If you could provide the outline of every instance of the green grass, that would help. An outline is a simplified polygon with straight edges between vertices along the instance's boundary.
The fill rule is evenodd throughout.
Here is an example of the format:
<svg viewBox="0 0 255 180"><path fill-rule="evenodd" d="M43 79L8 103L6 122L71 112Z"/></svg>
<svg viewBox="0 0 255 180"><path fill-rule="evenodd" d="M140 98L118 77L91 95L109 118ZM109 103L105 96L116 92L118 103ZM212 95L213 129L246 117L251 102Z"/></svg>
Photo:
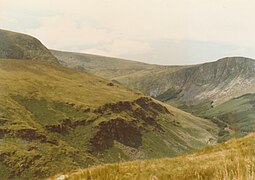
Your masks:
<svg viewBox="0 0 255 180"><path fill-rule="evenodd" d="M29 99L19 95L15 96L11 98L13 99L21 105L27 110L33 114L33 119L34 119L38 122L43 125L57 124L60 120L67 118L75 119L77 120L87 118L84 113L81 112L74 108L70 108L68 105L61 102L49 102L45 99L44 98L38 99L31 98Z"/></svg>
<svg viewBox="0 0 255 180"><path fill-rule="evenodd" d="M195 102L196 92L203 93L212 88L222 87L229 88L227 84L220 84L221 80L229 84L236 76L226 68L226 61L209 64L193 66L160 66L106 57L75 53L51 52L59 57L62 64L79 70L74 70L61 66L48 50L35 38L20 34L0 30L0 37L2 41L0 48L0 81L0 176L7 179L25 179L44 178L60 173L64 174L77 169L101 164L143 159L170 157L192 152L200 148L216 143L219 134L221 139L228 138L224 122L219 128L209 120L199 118L175 108L144 96L139 92L123 87L121 82L131 88L141 90L148 95L155 97L160 95L159 99L163 101L173 100L177 103L187 102L191 104ZM242 153L239 143L232 141L225 146L221 145L188 155L184 155L173 159L159 159L109 165L92 168L72 174L70 178L142 179L180 179L185 174L184 178L188 179L197 178L203 179L225 177L249 177L247 166L243 165L246 160L250 166L250 151L245 151L245 156L236 156ZM235 126L229 126L232 130L236 127L242 130L236 133L241 136L253 130L252 121L253 116L254 100L249 97L234 100L213 109L212 104L209 100L194 106L185 106L187 111L204 116L220 118L229 125L233 122L232 117L237 116L240 120L235 121ZM241 67L245 68L253 65L252 61L241 62ZM218 158L218 153L223 153L226 157L225 162ZM217 71L223 68L224 73L220 75L215 71L215 66ZM236 60L229 65L240 66ZM217 169L223 162L225 170ZM88 73L95 74L111 80L106 80ZM229 105L239 109L233 112ZM232 149L231 145L236 145L238 151ZM251 72L249 77L246 73L244 78L253 77ZM215 78L207 76L209 71ZM245 111L250 112L248 120ZM240 143L246 143L246 139L242 139ZM242 161L235 157L242 157Z"/></svg>
<svg viewBox="0 0 255 180"><path fill-rule="evenodd" d="M193 114L210 120L218 125L220 129L219 133L219 137L218 141L220 142L225 141L233 137L242 137L251 133L255 131L255 125L254 121L255 115L255 93L247 94L234 98L222 104L213 107L212 102L207 102L195 105L189 106L181 104L173 104L179 108L189 112Z"/></svg>
<svg viewBox="0 0 255 180"><path fill-rule="evenodd" d="M54 64L36 61L4 60L0 60L0 150L0 159L2 170L0 175L12 179L18 178L22 179L41 178L47 177L60 172L67 172L79 168L84 168L92 165L110 162L117 162L121 159L125 160L144 159L159 157L173 156L207 146L209 138L216 139L218 128L210 121L195 117L180 110L144 96L139 92L133 91L122 86L87 73L77 71ZM133 133L134 137L128 138L126 132ZM142 138L139 146L134 145L138 139Z"/></svg>
<svg viewBox="0 0 255 180"><path fill-rule="evenodd" d="M255 115L255 94L248 94L235 98L207 111L206 110L205 116L212 119L218 119L221 121L225 122L228 126L223 126L223 128L228 128L232 131L224 133L224 139L227 139L233 136L240 137L244 136L250 133L255 131L255 125L254 121Z"/></svg>
<svg viewBox="0 0 255 180"><path fill-rule="evenodd" d="M210 119L220 127L219 136L219 142L225 141L234 136L240 137L248 134L254 131L254 122L253 124L254 114L253 97L241 97L231 101L231 98L241 96L250 92L255 92L254 81L254 60L242 57L234 57L224 58L214 62L191 66L162 66L143 64L136 62L106 57L83 54L53 51L53 53L63 61L64 61L66 66L73 67L77 65L90 68L84 70L110 79L113 79L133 89L137 89L150 96L154 97L159 100L177 107L194 115ZM114 66L110 65L116 62Z"/></svg>
<svg viewBox="0 0 255 180"><path fill-rule="evenodd" d="M163 102L169 101L178 97L178 94L182 93L181 92L181 90L176 90L172 88L169 89L162 94L156 97L155 98Z"/></svg>
<svg viewBox="0 0 255 180"><path fill-rule="evenodd" d="M213 108L213 103L212 101L200 103L195 105L191 105L189 106L185 104L181 103L177 101L176 105L175 102L173 102L169 103L187 112L189 112L197 116L206 116L206 115L208 111L209 110Z"/></svg>

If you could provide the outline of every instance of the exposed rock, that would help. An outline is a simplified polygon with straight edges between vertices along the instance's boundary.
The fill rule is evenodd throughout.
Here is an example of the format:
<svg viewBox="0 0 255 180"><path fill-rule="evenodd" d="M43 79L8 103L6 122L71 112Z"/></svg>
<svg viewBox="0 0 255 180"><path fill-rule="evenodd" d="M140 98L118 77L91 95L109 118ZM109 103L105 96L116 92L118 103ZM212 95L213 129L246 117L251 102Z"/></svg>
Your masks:
<svg viewBox="0 0 255 180"><path fill-rule="evenodd" d="M106 111L110 111L115 113L119 113L123 111L131 111L132 109L132 103L131 103L128 101L122 101L115 103L111 103L105 104L105 105L100 107L93 112L102 114L106 112Z"/></svg>
<svg viewBox="0 0 255 180"><path fill-rule="evenodd" d="M16 135L18 137L22 139L30 141L35 140L40 140L41 142L45 142L47 141L47 137L43 134L39 133L37 129L19 129L14 132Z"/></svg>
<svg viewBox="0 0 255 180"><path fill-rule="evenodd" d="M170 114L170 113L167 109L167 108L157 103L156 103L149 98L147 97L142 97L138 99L134 102L136 103L144 109L148 110L152 110L154 113L158 114L158 112L166 114Z"/></svg>
<svg viewBox="0 0 255 180"><path fill-rule="evenodd" d="M112 83L108 83L107 86L114 86L114 84Z"/></svg>
<svg viewBox="0 0 255 180"><path fill-rule="evenodd" d="M115 118L117 119L111 119L110 121L106 122L101 122L98 127L98 131L96 134L90 141L92 145L93 150L103 150L113 146L113 144L114 140L115 140L127 146L137 148L142 145L142 139L141 128L137 126L137 123L133 122L129 122L126 120L119 118Z"/></svg>

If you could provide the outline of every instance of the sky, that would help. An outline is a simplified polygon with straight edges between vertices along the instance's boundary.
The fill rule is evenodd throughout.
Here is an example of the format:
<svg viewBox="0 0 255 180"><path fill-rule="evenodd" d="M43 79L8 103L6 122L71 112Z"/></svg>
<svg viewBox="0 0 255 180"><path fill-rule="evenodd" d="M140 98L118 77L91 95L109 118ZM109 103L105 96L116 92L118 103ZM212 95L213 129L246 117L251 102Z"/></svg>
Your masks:
<svg viewBox="0 0 255 180"><path fill-rule="evenodd" d="M25 33L35 36L45 45L51 49L86 53L130 59L149 63L170 65L179 64L196 64L216 60L223 57L230 56L242 56L255 58L255 1L253 0L0 0L0 28L3 29Z"/></svg>

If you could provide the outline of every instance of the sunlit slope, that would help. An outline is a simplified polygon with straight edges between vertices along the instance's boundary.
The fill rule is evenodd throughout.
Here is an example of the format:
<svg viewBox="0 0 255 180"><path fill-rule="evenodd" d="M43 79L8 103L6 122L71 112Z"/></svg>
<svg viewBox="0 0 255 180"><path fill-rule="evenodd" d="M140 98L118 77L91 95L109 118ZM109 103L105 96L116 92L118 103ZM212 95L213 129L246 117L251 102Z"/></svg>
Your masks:
<svg viewBox="0 0 255 180"><path fill-rule="evenodd" d="M19 33L3 30L0 29L0 58L5 59L15 59L32 60L36 60L45 61L53 63L58 63L58 62L57 58L53 56L49 50L37 39L31 36Z"/></svg>
<svg viewBox="0 0 255 180"><path fill-rule="evenodd" d="M182 111L154 100L139 93L93 75L63 67L59 65L36 61L6 60L0 60L0 173L1 177L13 179L17 177L24 179L30 179L34 177L45 177L61 172L65 172L90 165L111 162L116 162L120 159L127 160L144 159L158 157L172 156L197 149L216 142L218 129L216 125L207 120L195 117Z"/></svg>
<svg viewBox="0 0 255 180"><path fill-rule="evenodd" d="M87 179L107 179L138 179L176 179L180 180L201 179L215 180L224 179L238 179L243 180L250 179L254 179L255 166L254 163L255 152L254 148L255 144L255 135L253 134L238 140L234 139L223 144L216 145L194 153L174 158L169 158L150 160L132 162L99 166L88 168L90 169L79 170L75 172L64 175L56 175L55 177L64 177L64 179L72 180Z"/></svg>

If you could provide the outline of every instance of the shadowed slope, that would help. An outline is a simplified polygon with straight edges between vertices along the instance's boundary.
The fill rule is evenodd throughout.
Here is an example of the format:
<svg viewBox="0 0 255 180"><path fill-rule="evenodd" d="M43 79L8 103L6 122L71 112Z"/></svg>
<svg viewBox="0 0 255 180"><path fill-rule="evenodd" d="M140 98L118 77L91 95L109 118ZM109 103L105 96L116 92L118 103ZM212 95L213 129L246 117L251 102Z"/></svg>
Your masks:
<svg viewBox="0 0 255 180"><path fill-rule="evenodd" d="M33 60L37 60L58 63L58 61L44 45L37 39L31 36L19 33L9 31L1 30L0 31L0 58L5 59L14 59Z"/></svg>

